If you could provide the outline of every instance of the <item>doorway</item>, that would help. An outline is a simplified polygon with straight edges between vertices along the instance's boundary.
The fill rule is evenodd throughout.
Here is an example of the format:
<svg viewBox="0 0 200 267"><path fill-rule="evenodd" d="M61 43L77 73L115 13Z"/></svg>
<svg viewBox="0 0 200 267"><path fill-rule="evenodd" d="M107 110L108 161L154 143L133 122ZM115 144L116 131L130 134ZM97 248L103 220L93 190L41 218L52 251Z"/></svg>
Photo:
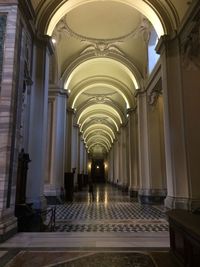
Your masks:
<svg viewBox="0 0 200 267"><path fill-rule="evenodd" d="M105 183L105 177L104 160L102 159L92 159L91 172L91 179L92 179L94 183Z"/></svg>

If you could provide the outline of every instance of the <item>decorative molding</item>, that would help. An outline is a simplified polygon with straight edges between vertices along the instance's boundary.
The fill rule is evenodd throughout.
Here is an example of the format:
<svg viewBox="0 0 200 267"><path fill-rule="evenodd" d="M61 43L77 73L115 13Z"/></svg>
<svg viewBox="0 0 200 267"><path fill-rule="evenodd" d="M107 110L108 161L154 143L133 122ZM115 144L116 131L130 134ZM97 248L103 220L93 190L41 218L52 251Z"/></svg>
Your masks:
<svg viewBox="0 0 200 267"><path fill-rule="evenodd" d="M140 203L145 204L150 204L163 203L165 198L166 198L167 193L167 189L139 189L138 194L138 199Z"/></svg>
<svg viewBox="0 0 200 267"><path fill-rule="evenodd" d="M105 122L108 118L109 117L92 117L90 121L91 122L92 122L100 124L104 124Z"/></svg>
<svg viewBox="0 0 200 267"><path fill-rule="evenodd" d="M6 32L7 15L6 13L0 13L0 93L1 91L1 84L3 69L4 52L4 44Z"/></svg>
<svg viewBox="0 0 200 267"><path fill-rule="evenodd" d="M111 96L118 93L116 92L108 93L100 94L88 93L84 92L81 94L88 96L98 97L105 96L103 97L109 96Z"/></svg>
<svg viewBox="0 0 200 267"><path fill-rule="evenodd" d="M43 45L44 45L48 48L50 55L53 55L55 51L55 48L52 42L52 38L50 36L46 35L37 34L36 39L37 41Z"/></svg>
<svg viewBox="0 0 200 267"><path fill-rule="evenodd" d="M140 86L141 82L143 79L143 77L139 70L139 68L135 65L133 63L134 60L132 60L127 56L116 53L110 51L107 55L110 59L112 59L116 60L120 62L128 68L134 75L137 81ZM87 61L88 60L93 59L97 57L93 52L89 52L84 54L83 54L69 61L66 61L65 64L65 70L62 76L63 81L64 80L67 80L74 69L79 65Z"/></svg>
<svg viewBox="0 0 200 267"><path fill-rule="evenodd" d="M141 22L137 27L127 34L116 38L105 39L97 38L93 38L82 35L72 30L69 26L67 22L67 16L66 14L57 24L53 33L53 38L54 38L59 42L61 38L63 33L80 41L86 43L93 44L100 51L104 51L105 49L108 45L112 46L119 43L123 42L130 38L135 38L135 39L141 36L142 36L145 42L149 40L150 36L151 28L152 26L149 20L145 17L143 17Z"/></svg>
<svg viewBox="0 0 200 267"><path fill-rule="evenodd" d="M151 105L156 105L158 99L161 94L162 96L162 88L160 88L152 90L148 96L148 103Z"/></svg>
<svg viewBox="0 0 200 267"><path fill-rule="evenodd" d="M108 98L106 96L102 95L103 96L96 96L91 100L93 100L97 103L99 104L103 104L103 103L107 102Z"/></svg>
<svg viewBox="0 0 200 267"><path fill-rule="evenodd" d="M137 108L137 106L136 106L132 108L128 108L127 111L128 116L129 115L135 112L136 112Z"/></svg>
<svg viewBox="0 0 200 267"><path fill-rule="evenodd" d="M167 192L167 189L139 189L139 195L152 196L166 196Z"/></svg>
<svg viewBox="0 0 200 267"><path fill-rule="evenodd" d="M170 209L180 209L191 210L191 211L195 209L200 207L200 199L196 199L183 197L177 197L167 196L165 200L165 207L169 208Z"/></svg>
<svg viewBox="0 0 200 267"><path fill-rule="evenodd" d="M113 44L115 43L106 44L108 43L101 41L103 42L96 43L92 43L84 49L83 50L80 54L81 55L87 54L90 53L94 53L96 57L97 56L105 56L109 54L110 52L117 53L123 55L125 55L118 47Z"/></svg>
<svg viewBox="0 0 200 267"><path fill-rule="evenodd" d="M200 19L198 19L195 23L192 30L191 31L183 43L181 47L182 61L184 67L189 70L199 70L200 68Z"/></svg>
<svg viewBox="0 0 200 267"><path fill-rule="evenodd" d="M137 89L136 91L135 89L134 97L137 98L138 96L146 93L146 90L142 89Z"/></svg>
<svg viewBox="0 0 200 267"><path fill-rule="evenodd" d="M70 113L75 114L75 110L71 108L68 107L67 109L67 113Z"/></svg>
<svg viewBox="0 0 200 267"><path fill-rule="evenodd" d="M24 50L25 54L24 69L24 78L27 86L28 85L32 85L33 83L31 76L31 65L32 49L32 42L31 37L27 34L29 33L25 33L25 52Z"/></svg>

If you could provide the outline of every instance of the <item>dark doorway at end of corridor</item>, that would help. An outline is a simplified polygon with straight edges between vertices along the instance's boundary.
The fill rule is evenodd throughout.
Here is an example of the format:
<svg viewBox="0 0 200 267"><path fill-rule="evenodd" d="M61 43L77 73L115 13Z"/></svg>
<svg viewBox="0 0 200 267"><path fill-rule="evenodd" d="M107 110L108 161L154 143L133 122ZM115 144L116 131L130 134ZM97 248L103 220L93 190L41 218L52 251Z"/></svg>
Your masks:
<svg viewBox="0 0 200 267"><path fill-rule="evenodd" d="M92 159L91 172L91 177L94 183L105 183L105 177L104 160L102 159Z"/></svg>

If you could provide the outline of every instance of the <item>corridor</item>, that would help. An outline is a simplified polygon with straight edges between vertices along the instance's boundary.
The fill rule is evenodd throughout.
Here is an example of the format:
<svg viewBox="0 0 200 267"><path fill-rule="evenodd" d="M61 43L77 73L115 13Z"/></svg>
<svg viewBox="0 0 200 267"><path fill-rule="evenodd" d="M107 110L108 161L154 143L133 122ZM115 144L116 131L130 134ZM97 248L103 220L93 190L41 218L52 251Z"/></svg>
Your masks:
<svg viewBox="0 0 200 267"><path fill-rule="evenodd" d="M50 266L63 267L67 266L72 267L86 266L91 267L100 267L104 266L115 267L130 266L153 267L157 266L161 267L177 267L168 252L169 246L169 242L168 223L166 219L164 206L158 206L142 205L135 199L129 197L127 193L109 184L98 184L94 186L94 199L92 200L86 187L80 192L75 192L73 202L66 202L60 205L56 205L56 224L55 232L43 233L19 233L0 246L0 266L13 267L37 266L38 267ZM55 206L49 205L49 209Z"/></svg>
<svg viewBox="0 0 200 267"><path fill-rule="evenodd" d="M132 199L125 193L115 187L108 184L98 184L94 186L94 200L92 200L86 187L82 192L78 192L74 194L74 201L63 204L56 207L56 231L61 232L84 232L125 233L140 232L144 233L149 232L168 232L168 224L165 217L164 207L160 206L152 206L139 204L136 199Z"/></svg>

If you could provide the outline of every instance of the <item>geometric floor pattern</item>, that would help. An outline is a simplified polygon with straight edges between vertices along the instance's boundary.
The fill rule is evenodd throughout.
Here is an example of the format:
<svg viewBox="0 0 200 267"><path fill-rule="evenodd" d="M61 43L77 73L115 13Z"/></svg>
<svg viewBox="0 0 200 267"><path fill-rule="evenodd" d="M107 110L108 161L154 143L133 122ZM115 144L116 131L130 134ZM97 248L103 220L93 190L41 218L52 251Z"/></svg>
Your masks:
<svg viewBox="0 0 200 267"><path fill-rule="evenodd" d="M157 232L168 231L169 229L163 206L157 206L143 205L134 200L130 199L127 195L116 188L109 185L97 185L95 191L95 196L93 201L90 201L87 190L80 193L76 193L74 201L56 206L56 227L55 231L60 232L132 232Z"/></svg>
<svg viewBox="0 0 200 267"><path fill-rule="evenodd" d="M66 251L51 251L27 250L18 250L14 251L7 251L3 257L0 254L0 266L3 267L69 267L129 267L127 266L134 267L179 267L174 260L168 252L142 252L128 251L130 252L122 251L103 252L91 251L72 251L74 252Z"/></svg>
<svg viewBox="0 0 200 267"><path fill-rule="evenodd" d="M94 199L91 201L87 188L81 192L75 193L73 202L65 203L61 205L56 205L56 232L32 233L19 233L11 239L0 245L0 267L66 267L122 267L126 266L139 267L177 267L176 263L169 252L169 240L168 223L165 214L165 210L163 206L156 206L142 205L135 199L130 199L128 195L109 185L98 185L95 189Z"/></svg>

